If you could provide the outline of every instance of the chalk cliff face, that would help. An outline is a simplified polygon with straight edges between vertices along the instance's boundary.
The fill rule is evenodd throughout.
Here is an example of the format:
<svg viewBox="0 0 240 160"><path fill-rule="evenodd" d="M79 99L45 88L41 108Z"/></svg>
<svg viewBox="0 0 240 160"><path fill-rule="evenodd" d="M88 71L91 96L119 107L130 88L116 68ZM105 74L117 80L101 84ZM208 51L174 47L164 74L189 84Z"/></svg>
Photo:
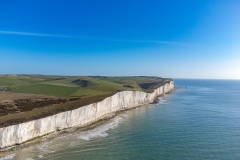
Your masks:
<svg viewBox="0 0 240 160"><path fill-rule="evenodd" d="M148 93L137 91L127 91L119 92L112 96L107 98L100 102L81 107L77 109L60 113L58 114L36 120L31 121L23 123L2 128L0 128L0 148L2 148L16 144L19 144L28 140L59 130L75 126L85 126L92 123L97 121L107 115L121 110L127 109L138 106L144 104L153 102L156 97L169 92L174 88L174 82L172 81L168 83L156 89L155 89L153 93Z"/></svg>

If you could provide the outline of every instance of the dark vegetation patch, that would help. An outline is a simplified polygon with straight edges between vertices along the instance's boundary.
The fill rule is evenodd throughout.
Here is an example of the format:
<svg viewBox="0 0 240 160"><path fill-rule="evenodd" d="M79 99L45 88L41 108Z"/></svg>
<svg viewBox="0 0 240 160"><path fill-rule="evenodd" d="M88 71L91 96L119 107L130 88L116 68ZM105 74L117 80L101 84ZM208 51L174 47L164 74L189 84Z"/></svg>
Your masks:
<svg viewBox="0 0 240 160"><path fill-rule="evenodd" d="M14 118L9 120L1 122L0 123L0 127L4 127L8 126L22 123L26 122L26 118L22 118L20 119L18 118L14 119Z"/></svg>
<svg viewBox="0 0 240 160"><path fill-rule="evenodd" d="M0 104L0 116L3 116L4 115L16 113L18 110L19 109L14 108L14 105L10 104Z"/></svg>
<svg viewBox="0 0 240 160"><path fill-rule="evenodd" d="M73 97L71 101L71 97L68 102L60 104L53 105L51 111L42 109L40 107L37 111L37 115L35 110L29 111L17 116L19 118L15 118L14 114L13 113L13 118L4 120L5 121L0 121L0 127L4 127L21 123L33 120L42 118L53 115L63 112L79 108L80 107L85 106L89 104L94 103L101 101L106 98L113 95L114 94L107 94L103 95L98 95L89 97L81 98ZM7 116L9 116L8 114ZM34 113L36 114L33 114Z"/></svg>
<svg viewBox="0 0 240 160"><path fill-rule="evenodd" d="M149 93L149 91L154 89L163 84L161 83L163 82L152 82L150 83L142 83L138 84L140 88L141 87L144 91L148 91Z"/></svg>
<svg viewBox="0 0 240 160"><path fill-rule="evenodd" d="M63 77L61 78L47 78L43 80L45 81L50 81L61 80L68 79Z"/></svg>
<svg viewBox="0 0 240 160"><path fill-rule="evenodd" d="M109 77L103 76L90 76L88 77L95 78L107 78Z"/></svg>
<svg viewBox="0 0 240 160"><path fill-rule="evenodd" d="M144 81L146 82L137 83L140 88L147 92L151 92L155 89L170 82L171 81L173 80L170 78L165 78L152 76L152 77L147 76L144 78L149 78L153 79L152 83L150 80L150 82ZM145 77L143 76L138 76L141 77Z"/></svg>
<svg viewBox="0 0 240 160"><path fill-rule="evenodd" d="M30 111L37 108L39 109L40 108L49 106L59 104L68 103L66 102L76 101L82 99L79 97L69 97L71 98L66 99L68 98L50 99L46 98L42 99L24 99L14 100L13 103L7 103L9 102L1 103L0 104L0 116L22 112Z"/></svg>
<svg viewBox="0 0 240 160"><path fill-rule="evenodd" d="M69 101L75 101L81 99L80 97L71 97L70 96Z"/></svg>
<svg viewBox="0 0 240 160"><path fill-rule="evenodd" d="M135 88L133 86L129 85L123 85L123 87L130 88Z"/></svg>
<svg viewBox="0 0 240 160"><path fill-rule="evenodd" d="M67 101L67 99L46 99L40 100L26 99L22 99L20 100L14 100L16 106L19 110L19 111L23 112L32 110L36 108L39 108L52 105L55 104L66 103Z"/></svg>
<svg viewBox="0 0 240 160"><path fill-rule="evenodd" d="M88 86L88 82L90 81L79 79L73 81L71 82L81 86L82 87L87 87Z"/></svg>
<svg viewBox="0 0 240 160"><path fill-rule="evenodd" d="M5 88L0 88L0 91L3 92L8 92L12 91L11 88L7 87L3 87Z"/></svg>

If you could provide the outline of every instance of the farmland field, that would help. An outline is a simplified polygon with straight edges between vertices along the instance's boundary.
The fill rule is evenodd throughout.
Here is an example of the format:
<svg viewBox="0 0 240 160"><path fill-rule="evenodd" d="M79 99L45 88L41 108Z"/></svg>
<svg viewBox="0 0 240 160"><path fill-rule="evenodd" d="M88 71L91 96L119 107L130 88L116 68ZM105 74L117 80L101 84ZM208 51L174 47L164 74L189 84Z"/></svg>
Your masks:
<svg viewBox="0 0 240 160"><path fill-rule="evenodd" d="M92 103L100 101L118 92L129 90L134 91L141 91L150 92L172 79L164 79L160 77L148 77L144 76L126 77L117 77L95 76L62 76L40 75L0 75L0 126L5 126L43 117L65 111L70 110Z"/></svg>

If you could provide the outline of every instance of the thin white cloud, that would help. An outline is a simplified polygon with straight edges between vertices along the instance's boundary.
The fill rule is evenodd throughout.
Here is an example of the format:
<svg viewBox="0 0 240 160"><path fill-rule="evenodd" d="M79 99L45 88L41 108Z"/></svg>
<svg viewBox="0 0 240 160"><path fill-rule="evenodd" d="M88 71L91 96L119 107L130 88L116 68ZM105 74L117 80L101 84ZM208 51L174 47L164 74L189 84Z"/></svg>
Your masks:
<svg viewBox="0 0 240 160"><path fill-rule="evenodd" d="M75 39L86 40L93 40L106 41L119 42L123 42L140 43L155 43L162 44L173 45L177 45L189 47L193 46L192 44L180 42L170 41L166 41L148 40L133 40L115 39L97 38L95 38L80 37L72 36L59 35L47 34L43 34L27 32L23 32L9 31L1 31L0 29L0 34L16 35L29 36L49 37L67 38Z"/></svg>
<svg viewBox="0 0 240 160"><path fill-rule="evenodd" d="M50 37L54 37L69 38L73 38L75 37L68 36L58 35L46 34L42 34L27 32L23 32L9 31L0 31L0 34L4 34L19 35L31 36L35 36Z"/></svg>

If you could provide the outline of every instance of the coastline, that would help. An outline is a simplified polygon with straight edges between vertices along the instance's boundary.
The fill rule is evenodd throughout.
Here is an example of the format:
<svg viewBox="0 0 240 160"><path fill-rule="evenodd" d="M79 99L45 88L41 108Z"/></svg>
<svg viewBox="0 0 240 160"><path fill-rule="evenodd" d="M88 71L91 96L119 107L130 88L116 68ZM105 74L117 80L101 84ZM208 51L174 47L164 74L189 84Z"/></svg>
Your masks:
<svg viewBox="0 0 240 160"><path fill-rule="evenodd" d="M60 128L56 127L54 131L49 132L40 136L36 136L31 139L26 140L28 141L23 141L21 144L15 145L16 143L12 145L9 147L2 147L0 150L0 154L1 156L13 152L29 147L36 144L41 143L50 139L52 139L60 135L64 134L68 134L75 131L85 131L93 128L103 123L111 118L112 118L123 111L135 108L141 106L145 104L153 103L157 97L161 96L170 92L174 90L174 86L173 81L172 81L160 87L156 89L155 89L153 93L148 93L142 92L139 94L144 94L144 97L150 97L150 99L142 100L141 103L136 103L131 105L127 103L128 106L124 107L124 105L120 106L115 110L109 110L112 112L102 112L100 116L84 124L69 126L71 127ZM3 139L3 134L1 131L4 129L0 128L0 138ZM91 107L91 105L98 106L95 104L91 104L86 106L87 108ZM130 92L135 95L136 93L133 91L124 91L126 92ZM112 97L109 97L98 103L101 103L107 99ZM125 96L121 97L125 100L127 97ZM118 93L112 96L113 97L120 93ZM114 100L110 102L114 103ZM2 141L0 144L2 145Z"/></svg>
<svg viewBox="0 0 240 160"><path fill-rule="evenodd" d="M49 134L32 140L24 143L20 145L14 145L6 148L0 149L0 158L4 156L8 155L21 150L24 149L34 146L38 144L43 144L41 143L47 142L59 137L60 136L62 136L76 133L81 132L87 131L95 128L105 123L109 120L114 118L120 114L130 110L133 110L139 107L144 107L142 106L147 105L149 104L145 104L119 111L116 112L110 115L107 115L101 119L88 125L80 127L78 126L71 127L64 130L57 131L53 133L49 133ZM154 103L148 103L151 104L156 104ZM160 97L164 95L159 96Z"/></svg>

